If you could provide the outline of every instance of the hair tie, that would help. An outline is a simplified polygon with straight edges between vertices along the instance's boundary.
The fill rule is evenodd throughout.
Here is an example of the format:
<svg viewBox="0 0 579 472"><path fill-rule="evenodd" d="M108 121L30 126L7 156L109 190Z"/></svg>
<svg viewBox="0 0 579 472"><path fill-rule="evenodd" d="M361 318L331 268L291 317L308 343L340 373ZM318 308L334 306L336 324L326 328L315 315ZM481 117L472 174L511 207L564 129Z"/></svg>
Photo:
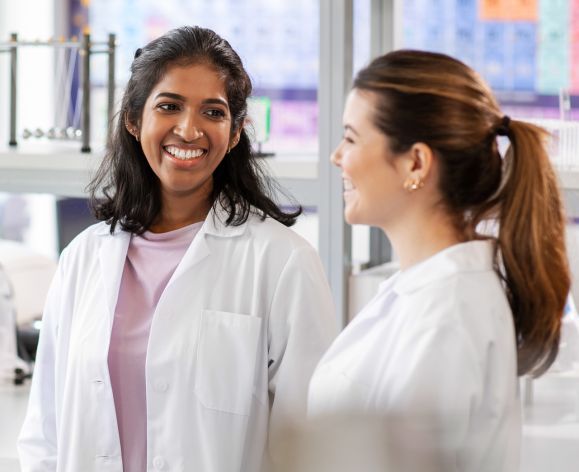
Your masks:
<svg viewBox="0 0 579 472"><path fill-rule="evenodd" d="M142 48L138 48L135 52L134 57L134 59L136 59L140 56L142 52Z"/></svg>
<svg viewBox="0 0 579 472"><path fill-rule="evenodd" d="M495 131L498 136L509 136L510 130L510 124L511 120L509 116L505 114L501 120L501 122L497 127Z"/></svg>

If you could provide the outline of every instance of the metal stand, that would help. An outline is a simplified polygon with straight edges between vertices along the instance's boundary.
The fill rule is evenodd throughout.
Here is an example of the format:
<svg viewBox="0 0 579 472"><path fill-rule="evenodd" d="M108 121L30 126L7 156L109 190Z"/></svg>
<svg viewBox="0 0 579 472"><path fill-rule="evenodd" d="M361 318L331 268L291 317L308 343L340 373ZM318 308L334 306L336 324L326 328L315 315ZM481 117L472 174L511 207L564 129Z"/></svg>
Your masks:
<svg viewBox="0 0 579 472"><path fill-rule="evenodd" d="M83 36L80 53L82 61L81 81L82 87L82 116L81 120L82 138L82 143L81 152L86 153L91 151L90 144L90 53L91 51L90 36L87 32Z"/></svg>
<svg viewBox="0 0 579 472"><path fill-rule="evenodd" d="M0 53L5 52L10 53L10 115L9 146L17 146L16 136L17 96L18 47L24 47L41 46L45 47L78 49L81 59L81 89L82 93L81 128L80 133L82 140L81 152L90 152L90 57L95 54L108 54L108 80L107 87L108 95L107 112L108 124L110 128L114 112L115 72L116 38L114 34L109 34L108 42L91 42L89 34L84 34L80 42L75 39L69 40L27 41L19 41L17 33L12 33L8 43L0 43ZM38 130L37 137L49 134ZM104 45L104 49L94 49Z"/></svg>
<svg viewBox="0 0 579 472"><path fill-rule="evenodd" d="M17 87L17 34L12 32L10 41L11 45L9 49L10 55L11 72L10 77L10 129L9 133L10 138L9 143L10 146L17 146L16 133L16 115L17 111L16 107Z"/></svg>

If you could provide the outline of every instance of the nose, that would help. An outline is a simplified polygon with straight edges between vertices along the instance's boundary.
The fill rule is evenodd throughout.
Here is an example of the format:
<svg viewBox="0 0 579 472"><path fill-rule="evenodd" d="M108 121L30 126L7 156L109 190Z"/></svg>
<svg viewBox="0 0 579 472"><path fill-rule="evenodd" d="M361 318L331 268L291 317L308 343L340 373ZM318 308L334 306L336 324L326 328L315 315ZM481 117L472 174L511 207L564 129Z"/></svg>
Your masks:
<svg viewBox="0 0 579 472"><path fill-rule="evenodd" d="M333 164L338 167L341 167L341 158L342 158L340 150L340 146L338 146L333 152L331 155L330 159L332 163Z"/></svg>
<svg viewBox="0 0 579 472"><path fill-rule="evenodd" d="M185 141L188 142L196 140L204 136L204 132L196 125L194 117L190 114L183 114L178 121L174 128L174 133L180 137Z"/></svg>

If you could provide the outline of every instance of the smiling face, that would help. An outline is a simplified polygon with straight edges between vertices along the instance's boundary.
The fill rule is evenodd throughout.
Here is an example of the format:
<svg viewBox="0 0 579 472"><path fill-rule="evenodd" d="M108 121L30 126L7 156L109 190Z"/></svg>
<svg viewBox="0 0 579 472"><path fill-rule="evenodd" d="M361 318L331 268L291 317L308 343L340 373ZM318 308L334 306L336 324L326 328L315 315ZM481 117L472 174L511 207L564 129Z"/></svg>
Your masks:
<svg viewBox="0 0 579 472"><path fill-rule="evenodd" d="M151 168L158 178L160 182L163 207L180 201L194 208L204 209L205 215L211 205L210 197L213 186L213 173L230 148L238 142L240 130L231 135L231 119L224 78L213 68L205 64L175 65L169 67L162 78L152 90L144 106L140 124L126 124L131 133L136 128L143 152Z"/></svg>
<svg viewBox="0 0 579 472"><path fill-rule="evenodd" d="M345 218L348 223L371 225L386 228L396 219L396 215L402 212L407 198L407 193L402 185L408 176L400 156L395 156L390 150L388 139L372 122L375 98L373 94L355 89L348 96L343 116L344 132L343 139L332 155L332 162L341 169L344 185Z"/></svg>

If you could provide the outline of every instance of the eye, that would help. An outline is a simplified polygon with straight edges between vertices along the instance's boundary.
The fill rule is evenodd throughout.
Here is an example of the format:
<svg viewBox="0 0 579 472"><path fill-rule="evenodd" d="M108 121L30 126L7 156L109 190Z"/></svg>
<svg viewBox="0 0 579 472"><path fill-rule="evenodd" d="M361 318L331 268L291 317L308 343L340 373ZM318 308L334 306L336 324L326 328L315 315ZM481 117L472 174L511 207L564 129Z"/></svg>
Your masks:
<svg viewBox="0 0 579 472"><path fill-rule="evenodd" d="M353 145L354 141L351 137L347 135L343 135L343 140L348 143Z"/></svg>
<svg viewBox="0 0 579 472"><path fill-rule="evenodd" d="M157 107L158 108L164 111L178 111L179 109L179 105L175 103L160 103L162 104L158 104Z"/></svg>
<svg viewBox="0 0 579 472"><path fill-rule="evenodd" d="M219 109L210 109L205 112L205 113L212 118L223 118L227 115L226 114L223 110Z"/></svg>

